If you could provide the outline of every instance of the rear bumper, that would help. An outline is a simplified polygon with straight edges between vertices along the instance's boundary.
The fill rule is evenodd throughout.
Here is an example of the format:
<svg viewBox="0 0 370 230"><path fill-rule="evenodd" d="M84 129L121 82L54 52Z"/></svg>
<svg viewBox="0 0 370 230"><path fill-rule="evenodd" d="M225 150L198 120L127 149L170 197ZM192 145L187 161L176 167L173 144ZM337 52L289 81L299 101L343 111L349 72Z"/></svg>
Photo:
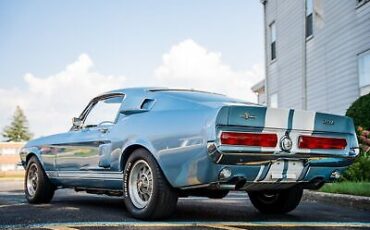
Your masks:
<svg viewBox="0 0 370 230"><path fill-rule="evenodd" d="M202 179L203 183L181 187L181 189L208 189L243 190L247 191L283 189L295 186L300 186L303 188L318 189L326 182L330 182L343 173L346 168L355 160L357 154L345 156L329 154L312 154L302 153L288 154L286 153L276 154L236 152L221 152L214 143L210 143L207 150L208 154L209 170ZM229 171L230 176L226 178L222 177L222 172L225 168Z"/></svg>

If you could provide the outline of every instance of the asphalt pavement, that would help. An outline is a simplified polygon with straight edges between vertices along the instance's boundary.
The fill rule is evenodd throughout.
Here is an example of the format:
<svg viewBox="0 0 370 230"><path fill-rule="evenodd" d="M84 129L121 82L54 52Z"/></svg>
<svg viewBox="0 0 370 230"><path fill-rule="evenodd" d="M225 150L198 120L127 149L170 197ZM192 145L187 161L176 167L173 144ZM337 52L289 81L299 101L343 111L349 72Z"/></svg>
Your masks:
<svg viewBox="0 0 370 230"><path fill-rule="evenodd" d="M0 181L0 229L26 229L30 228L39 229L135 229L143 228L148 229L240 229L280 229L284 228L301 229L321 228L326 229L346 229L351 228L370 229L370 212L350 207L343 207L335 203L327 204L304 200L297 209L288 214L282 215L267 215L259 213L250 202L246 193L242 192L233 192L223 199L219 200L195 197L181 198L178 203L177 210L171 218L165 220L152 222L139 221L131 217L125 209L123 202L119 197L113 197L94 195L67 189L58 190L50 204L34 205L28 204L24 198L22 181Z"/></svg>

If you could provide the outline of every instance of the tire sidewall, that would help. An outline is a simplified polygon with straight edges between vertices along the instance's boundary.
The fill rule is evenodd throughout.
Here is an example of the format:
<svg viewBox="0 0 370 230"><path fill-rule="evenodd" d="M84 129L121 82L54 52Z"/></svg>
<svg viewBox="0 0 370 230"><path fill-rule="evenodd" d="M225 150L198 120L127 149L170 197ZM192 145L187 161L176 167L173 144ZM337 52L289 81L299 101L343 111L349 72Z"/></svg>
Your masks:
<svg viewBox="0 0 370 230"><path fill-rule="evenodd" d="M40 164L36 158L34 157L32 157L29 161L27 165L26 170L24 184L25 195L27 200L31 203L35 202L40 193L41 181L43 179L42 168ZM37 183L37 187L33 196L29 194L28 187L27 189L27 184L28 174L30 169L32 165L36 165L37 169L37 176L38 178Z"/></svg>
<svg viewBox="0 0 370 230"><path fill-rule="evenodd" d="M156 162L149 152L144 149L138 149L133 152L128 159L124 169L123 178L123 192L124 202L127 208L132 215L138 218L147 218L151 216L157 204L159 194L158 187L158 172L158 167ZM129 180L130 174L132 167L138 160L144 160L149 166L151 168L153 181L153 190L152 195L147 206L141 209L138 208L133 204L129 195Z"/></svg>

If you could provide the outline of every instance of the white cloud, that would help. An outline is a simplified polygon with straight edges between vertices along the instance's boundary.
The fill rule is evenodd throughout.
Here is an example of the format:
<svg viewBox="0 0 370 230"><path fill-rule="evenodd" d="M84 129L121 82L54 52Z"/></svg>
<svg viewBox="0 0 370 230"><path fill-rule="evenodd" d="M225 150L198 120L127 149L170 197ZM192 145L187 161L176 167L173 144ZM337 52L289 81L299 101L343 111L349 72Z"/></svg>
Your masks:
<svg viewBox="0 0 370 230"><path fill-rule="evenodd" d="M38 136L67 131L71 124L71 118L78 115L91 98L103 92L120 88L138 86L143 82L147 85L197 89L223 93L233 97L241 98L251 101L256 101L256 97L250 90L251 86L263 77L262 67L258 65L247 71L235 71L222 62L221 54L209 51L192 40L186 40L172 47L168 53L164 54L162 64L154 70L153 76L146 79L129 78L122 76L116 76L104 75L93 70L93 62L87 54L81 54L76 61L69 65L62 71L56 74L45 77L34 76L31 72L24 75L26 87L21 89L16 87L9 89L0 88L0 128L8 124L16 105L20 105L24 110L29 120L32 132Z"/></svg>
<svg viewBox="0 0 370 230"><path fill-rule="evenodd" d="M31 131L38 136L65 131L71 126L71 118L78 115L91 98L101 93L117 88L123 88L126 78L122 76L108 76L92 71L93 63L87 54L81 54L75 62L67 66L62 72L46 77L37 77L30 73L25 74L24 79L27 87L23 90L17 88L9 89L0 89L0 111L3 115L0 121L1 127L8 123L14 110L16 105L20 105L24 110L31 126Z"/></svg>
<svg viewBox="0 0 370 230"><path fill-rule="evenodd" d="M231 67L223 63L221 54L219 53L209 51L192 40L188 39L172 47L171 50L162 56L163 62L155 71L155 77L164 85L172 87L190 88L215 92L223 93L229 96L243 99L254 102L256 101L256 95L250 90L251 86L263 78L263 68L259 65L254 66L251 70L245 71L235 71L231 69Z"/></svg>

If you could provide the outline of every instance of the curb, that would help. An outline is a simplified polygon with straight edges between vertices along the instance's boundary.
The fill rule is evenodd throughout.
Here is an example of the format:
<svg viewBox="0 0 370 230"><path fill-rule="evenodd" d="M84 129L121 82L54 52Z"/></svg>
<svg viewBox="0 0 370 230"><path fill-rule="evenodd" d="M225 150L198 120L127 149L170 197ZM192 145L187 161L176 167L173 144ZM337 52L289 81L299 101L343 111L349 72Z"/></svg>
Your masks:
<svg viewBox="0 0 370 230"><path fill-rule="evenodd" d="M356 196L353 195L339 194L321 192L306 190L304 191L303 200L306 201L313 201L326 203L349 207L370 211L370 197Z"/></svg>

